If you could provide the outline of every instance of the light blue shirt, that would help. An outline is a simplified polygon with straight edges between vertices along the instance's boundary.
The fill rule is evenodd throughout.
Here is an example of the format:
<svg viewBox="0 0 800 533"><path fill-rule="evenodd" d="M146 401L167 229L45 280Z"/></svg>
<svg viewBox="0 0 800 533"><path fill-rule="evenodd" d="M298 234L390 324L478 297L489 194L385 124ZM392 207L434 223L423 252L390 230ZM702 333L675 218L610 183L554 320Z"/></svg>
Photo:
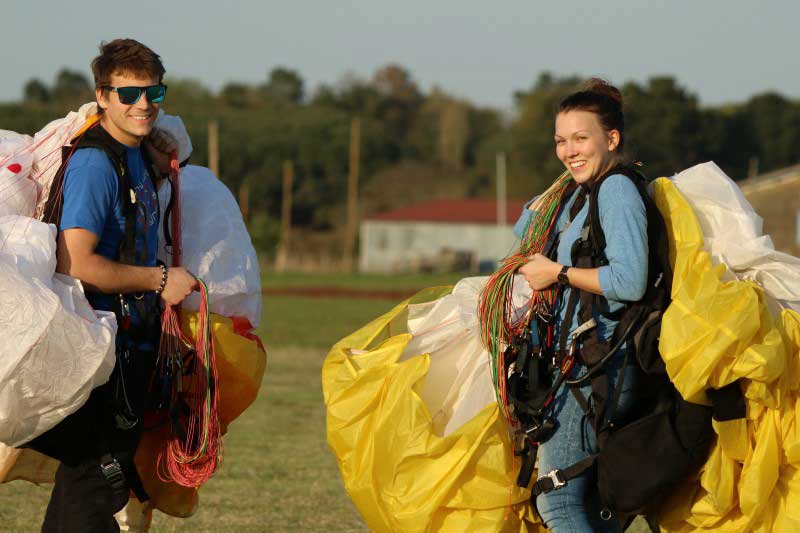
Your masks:
<svg viewBox="0 0 800 533"><path fill-rule="evenodd" d="M599 268L599 281L603 295L608 301L610 313L620 309L625 303L639 300L644 295L647 283L648 257L647 218L644 204L635 185L625 176L616 173L604 181L598 194L598 204L600 223L606 239L605 253L609 264ZM569 211L581 189L577 189L560 212L554 231L561 232L557 253L557 262L563 265L572 266L571 251L573 244L579 237L588 213L589 199L569 224ZM560 332L560 327L568 327L570 333L579 326L577 312L568 326L564 324L567 304L572 288L564 287L558 311L560 318L555 334ZM607 340L619 322L604 317L596 309L594 316L597 321L600 340ZM528 209L529 201L515 225L514 232L520 239L534 212Z"/></svg>

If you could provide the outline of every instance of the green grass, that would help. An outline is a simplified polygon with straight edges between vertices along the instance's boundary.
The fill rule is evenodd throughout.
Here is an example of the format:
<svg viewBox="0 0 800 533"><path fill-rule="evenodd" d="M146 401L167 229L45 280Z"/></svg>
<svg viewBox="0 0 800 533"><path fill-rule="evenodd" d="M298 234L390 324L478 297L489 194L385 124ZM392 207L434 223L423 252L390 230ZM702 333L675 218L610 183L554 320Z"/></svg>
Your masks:
<svg viewBox="0 0 800 533"><path fill-rule="evenodd" d="M275 296L267 296L264 300L264 315L265 325L262 339L267 346L279 346L292 345L324 349L329 348L332 344L368 321L391 309L398 302L390 300L307 298L303 297Z"/></svg>
<svg viewBox="0 0 800 533"><path fill-rule="evenodd" d="M265 271L263 275L263 286L268 289L274 287L309 287L314 286L371 289L380 290L401 290L421 288L437 285L450 285L468 274L460 273L427 273L386 275L380 274L345 273L316 273L312 274L291 272L281 273Z"/></svg>
<svg viewBox="0 0 800 533"><path fill-rule="evenodd" d="M175 519L156 512L153 524L153 531L179 532L186 531L268 531L272 532L319 531L367 531L358 513L344 490L335 460L325 441L325 410L322 398L320 374L324 351L285 347L272 349L269 354L267 373L258 401L230 427L230 435L225 442L227 459L221 470L201 491L200 507L196 515L188 519Z"/></svg>

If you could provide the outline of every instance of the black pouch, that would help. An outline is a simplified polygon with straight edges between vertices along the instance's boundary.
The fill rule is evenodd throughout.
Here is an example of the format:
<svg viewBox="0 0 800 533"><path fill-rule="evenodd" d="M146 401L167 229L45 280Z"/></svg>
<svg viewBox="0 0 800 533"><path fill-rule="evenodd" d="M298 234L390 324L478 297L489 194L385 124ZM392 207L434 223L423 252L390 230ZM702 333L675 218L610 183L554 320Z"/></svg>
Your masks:
<svg viewBox="0 0 800 533"><path fill-rule="evenodd" d="M607 507L624 514L639 512L658 498L663 496L679 482L685 479L700 466L707 456L712 438L710 419L710 408L679 400L677 410L670 406L661 406L653 412L611 433L597 457L597 479L600 498Z"/></svg>

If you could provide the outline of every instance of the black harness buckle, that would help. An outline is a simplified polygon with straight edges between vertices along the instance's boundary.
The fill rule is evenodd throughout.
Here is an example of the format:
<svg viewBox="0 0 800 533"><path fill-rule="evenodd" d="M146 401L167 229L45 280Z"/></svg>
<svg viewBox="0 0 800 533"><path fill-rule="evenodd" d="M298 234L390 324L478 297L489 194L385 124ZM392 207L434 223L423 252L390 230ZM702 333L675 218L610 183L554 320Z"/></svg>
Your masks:
<svg viewBox="0 0 800 533"><path fill-rule="evenodd" d="M129 491L126 482L125 476L121 466L117 459L106 454L101 461L100 468L103 475L111 486L115 494L123 495L127 495Z"/></svg>

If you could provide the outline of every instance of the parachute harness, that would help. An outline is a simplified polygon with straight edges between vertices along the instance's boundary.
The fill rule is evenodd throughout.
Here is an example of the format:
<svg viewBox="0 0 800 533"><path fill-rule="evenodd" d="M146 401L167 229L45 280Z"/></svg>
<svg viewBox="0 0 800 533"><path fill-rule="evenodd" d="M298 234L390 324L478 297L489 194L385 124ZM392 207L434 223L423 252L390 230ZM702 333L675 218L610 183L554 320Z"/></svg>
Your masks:
<svg viewBox="0 0 800 533"><path fill-rule="evenodd" d="M533 314L542 317L546 322L550 320L557 297L558 288L554 286L533 292L529 306L521 316L517 316L513 303L513 286L514 274L529 261L531 256L544 251L558 216L560 206L573 181L568 171L564 172L555 181L531 206L536 215L531 217L525 228L518 251L502 260L499 268L489 279L480 296L478 311L481 325L481 339L489 353L492 378L498 403L507 422L512 426L517 426L508 408L508 397L506 386L504 351L514 339L525 334ZM553 329L551 325L547 330L548 341L552 341Z"/></svg>
<svg viewBox="0 0 800 533"><path fill-rule="evenodd" d="M180 328L180 307L167 305L162 316L162 332L156 369L151 384L157 383L160 390L155 391L161 399L161 407L167 409L170 422L170 434L165 449L160 452L158 458L158 476L163 481L173 481L182 486L197 487L207 481L216 470L222 458L222 443L220 423L218 415L218 377L209 311L208 291L204 282L198 278L200 298L198 316L197 337L194 341L185 336ZM173 152L170 164L173 201L172 214L172 262L175 267L181 262L181 242L177 155Z"/></svg>

